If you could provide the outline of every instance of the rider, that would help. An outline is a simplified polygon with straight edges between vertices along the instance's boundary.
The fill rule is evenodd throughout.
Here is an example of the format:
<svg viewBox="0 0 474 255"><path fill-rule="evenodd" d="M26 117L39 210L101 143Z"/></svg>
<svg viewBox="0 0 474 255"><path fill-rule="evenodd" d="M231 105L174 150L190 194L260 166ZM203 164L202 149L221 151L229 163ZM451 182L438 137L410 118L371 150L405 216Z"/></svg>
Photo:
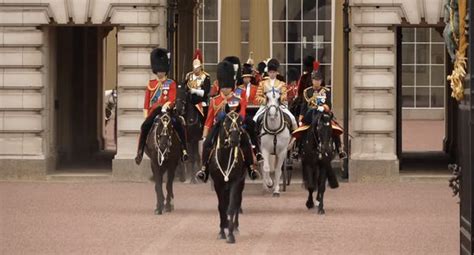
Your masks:
<svg viewBox="0 0 474 255"><path fill-rule="evenodd" d="M142 123L137 153L135 161L138 166L142 160L147 137L150 130L153 125L155 119L161 112L165 112L173 107L176 99L176 82L166 77L169 70L169 52L165 49L157 48L152 51L150 56L151 60L151 67L153 72L157 78L149 81L146 89L143 113L146 120ZM182 158L183 161L187 160L186 141L185 131L182 123L178 119L173 118L172 124L178 135L181 143L183 155Z"/></svg>
<svg viewBox="0 0 474 255"><path fill-rule="evenodd" d="M291 131L296 129L297 125L295 117L291 113L287 107L288 102L287 99L287 85L282 81L277 79L279 63L276 59L270 59L267 64L268 74L268 79L263 80L259 85L257 92L256 99L261 106L257 112L253 119L258 123L258 120L261 114L265 113L265 107L267 99L265 94L269 91L274 90L279 91L280 95L280 101L281 105L280 108L291 120Z"/></svg>
<svg viewBox="0 0 474 255"><path fill-rule="evenodd" d="M234 93L236 74L235 64L225 60L217 65L217 80L219 81L220 91L218 96L213 97L210 101L209 109L203 133L205 140L203 144L202 161L202 169L196 173L196 177L206 182L209 174L208 167L212 149L216 142L216 138L219 132L219 130L226 115L225 110L226 105L232 106L232 110L236 110L240 107L239 113L242 119L245 119L247 102L246 102L245 97L242 98ZM245 163L249 170L249 175L251 179L257 178L258 173L254 166L251 144L250 144L248 139L242 139L242 146L245 158Z"/></svg>
<svg viewBox="0 0 474 255"><path fill-rule="evenodd" d="M202 65L203 61L202 54L200 49L196 49L193 59L192 66L193 64L193 71L186 74L186 84L188 88L191 95L190 97L190 101L199 111L204 118L204 107L207 107L208 96L211 86L210 79L210 75L204 71Z"/></svg>
<svg viewBox="0 0 474 255"><path fill-rule="evenodd" d="M251 64L245 63L242 68L242 77L243 83L238 86L235 93L241 93L240 91L245 92L240 96L245 98L248 105L258 105L258 101L256 99L256 95L258 87L255 83L255 79L253 70ZM258 162L263 161L263 157L261 153L259 144L257 131L256 124L253 119L253 114L247 112L246 117L244 121L246 128L251 140L252 144L255 148L255 152L256 158Z"/></svg>
<svg viewBox="0 0 474 255"><path fill-rule="evenodd" d="M330 89L325 87L323 84L323 77L319 69L319 62L315 61L313 65L313 71L311 74L312 86L307 88L303 91L303 100L299 117L300 126L310 125L311 124L314 111L330 113L332 117L334 115L331 111L331 94ZM341 127L334 121L332 121L333 135L334 142L336 146L336 150L339 154L339 158L343 158L347 156L341 147L341 142L340 135L343 131Z"/></svg>

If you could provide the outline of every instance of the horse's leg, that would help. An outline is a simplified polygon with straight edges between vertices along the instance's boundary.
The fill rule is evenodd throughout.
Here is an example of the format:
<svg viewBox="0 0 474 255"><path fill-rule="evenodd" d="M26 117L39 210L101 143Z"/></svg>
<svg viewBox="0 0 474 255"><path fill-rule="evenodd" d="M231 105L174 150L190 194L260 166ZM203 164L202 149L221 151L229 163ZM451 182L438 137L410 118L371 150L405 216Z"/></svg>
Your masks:
<svg viewBox="0 0 474 255"><path fill-rule="evenodd" d="M318 190L317 199L319 203L318 208L318 214L322 215L325 214L324 205L324 195L326 187L326 183L327 179L326 169L324 166L320 166L319 168L318 183Z"/></svg>
<svg viewBox="0 0 474 255"><path fill-rule="evenodd" d="M239 214L243 213L242 208L242 195L244 188L245 184L245 180L244 178L240 184L239 184L237 192L237 204L239 208L239 210L236 214L235 220L234 223L234 231L239 231L238 226L239 228Z"/></svg>
<svg viewBox="0 0 474 255"><path fill-rule="evenodd" d="M262 149L262 154L264 159L263 166L263 183L264 187L268 188L268 189L272 188L274 184L272 178L271 180L270 171L270 164L272 163L270 157L271 159L271 156L269 152L265 149Z"/></svg>
<svg viewBox="0 0 474 255"><path fill-rule="evenodd" d="M220 219L220 230L218 235L218 239L226 239L226 235L224 230L228 227L227 213L228 203L228 193L225 188L225 186L220 187L220 186L214 182L214 188L218 198L218 208Z"/></svg>
<svg viewBox="0 0 474 255"><path fill-rule="evenodd" d="M309 209L315 208L314 207L313 193L315 189L315 184L313 172L314 171L313 167L315 167L307 163L303 162L302 164L303 176L306 188L308 191L308 198L306 202L306 207Z"/></svg>
<svg viewBox="0 0 474 255"><path fill-rule="evenodd" d="M172 167L168 169L167 174L167 181L166 188L167 192L165 208L165 212L170 212L174 210L174 205L173 198L174 200L173 186L173 182L175 175L176 168L174 167Z"/></svg>
<svg viewBox="0 0 474 255"><path fill-rule="evenodd" d="M313 195L314 189L312 188L307 188L308 192L308 197L306 203L306 207L309 209L315 208L314 207Z"/></svg>
<svg viewBox="0 0 474 255"><path fill-rule="evenodd" d="M155 190L157 197L157 203L155 211L156 216L157 215L161 215L164 205L164 196L162 188L163 178L163 172L159 171L158 167L157 167L154 175L155 177Z"/></svg>
<svg viewBox="0 0 474 255"><path fill-rule="evenodd" d="M229 184L231 185L230 189L229 204L227 211L228 221L228 228L227 243L235 243L234 229L235 225L235 218L237 213L238 215L238 209L240 208L239 201L239 196L238 192L240 187L239 188L240 183L233 182L233 183ZM240 200L241 202L241 197Z"/></svg>
<svg viewBox="0 0 474 255"><path fill-rule="evenodd" d="M282 150L276 155L275 160L275 174L274 187L273 196L279 197L280 191L280 180L282 172L282 168L283 162L285 158L287 152L286 149L284 150Z"/></svg>

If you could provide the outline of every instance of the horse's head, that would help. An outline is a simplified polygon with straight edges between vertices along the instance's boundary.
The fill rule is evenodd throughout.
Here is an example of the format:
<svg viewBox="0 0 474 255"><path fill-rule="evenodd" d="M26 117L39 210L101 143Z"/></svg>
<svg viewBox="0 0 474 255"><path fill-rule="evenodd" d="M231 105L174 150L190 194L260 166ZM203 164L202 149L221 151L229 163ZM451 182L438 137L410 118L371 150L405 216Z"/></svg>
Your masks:
<svg viewBox="0 0 474 255"><path fill-rule="evenodd" d="M274 118L276 118L278 113L278 108L280 104L279 100L281 96L281 91L278 89L274 87L272 87L272 89L266 92L268 112L269 117Z"/></svg>
<svg viewBox="0 0 474 255"><path fill-rule="evenodd" d="M241 137L243 133L242 128L242 119L238 113L234 111L228 111L227 109L227 113L220 130L219 138L220 142L219 146L226 148L238 147L240 145Z"/></svg>
<svg viewBox="0 0 474 255"><path fill-rule="evenodd" d="M156 127L154 136L155 142L155 146L157 150L158 154L158 163L161 165L168 155L170 151L172 145L173 133L174 131L172 125L172 113L166 112L158 115L157 119L155 123Z"/></svg>
<svg viewBox="0 0 474 255"><path fill-rule="evenodd" d="M322 112L323 113L317 112L313 116L313 121L312 125L313 131L316 137L317 144L319 156L320 159L332 159L334 151L332 135L332 128L331 123L332 117L330 113Z"/></svg>
<svg viewBox="0 0 474 255"><path fill-rule="evenodd" d="M182 116L185 114L187 96L188 92L187 90L187 86L182 83L181 83L177 85L177 91L175 103L175 109L176 113Z"/></svg>

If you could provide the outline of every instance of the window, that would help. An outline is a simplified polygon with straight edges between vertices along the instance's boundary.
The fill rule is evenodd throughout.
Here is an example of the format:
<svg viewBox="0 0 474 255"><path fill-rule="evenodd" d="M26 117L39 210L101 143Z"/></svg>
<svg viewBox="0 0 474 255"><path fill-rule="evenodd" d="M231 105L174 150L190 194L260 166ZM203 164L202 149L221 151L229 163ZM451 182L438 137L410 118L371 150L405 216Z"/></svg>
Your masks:
<svg viewBox="0 0 474 255"><path fill-rule="evenodd" d="M445 82L446 78L445 69L445 46L441 36L434 28L402 28L402 104L403 108L444 108L445 104Z"/></svg>
<svg viewBox="0 0 474 255"><path fill-rule="evenodd" d="M271 27L272 51L272 56L280 61L281 64L280 73L286 77L286 70L290 68L295 68L300 75L302 71L302 61L306 56L311 55L321 62L321 70L324 75L326 84L331 86L331 76L332 72L331 68L332 60L332 0L326 0L308 1L302 0L272 0L272 22Z"/></svg>
<svg viewBox="0 0 474 255"><path fill-rule="evenodd" d="M249 30L250 8L250 0L240 0L241 14L241 53L240 60L242 64L246 62L248 58L249 54Z"/></svg>
<svg viewBox="0 0 474 255"><path fill-rule="evenodd" d="M216 69L218 61L219 38L218 14L219 12L220 0L201 0L201 8L199 9L198 20L198 46L201 50L203 54L204 64L205 69L212 77L216 77Z"/></svg>

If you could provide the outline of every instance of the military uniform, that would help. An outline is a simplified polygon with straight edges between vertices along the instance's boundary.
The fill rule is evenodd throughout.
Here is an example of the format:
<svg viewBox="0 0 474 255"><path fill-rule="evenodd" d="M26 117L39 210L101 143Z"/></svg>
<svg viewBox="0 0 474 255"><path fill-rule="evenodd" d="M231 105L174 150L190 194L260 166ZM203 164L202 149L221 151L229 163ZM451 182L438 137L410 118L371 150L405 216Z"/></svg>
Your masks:
<svg viewBox="0 0 474 255"><path fill-rule="evenodd" d="M144 148L146 144L146 140L149 132L153 125L155 119L160 113L173 108L176 100L176 83L172 79L168 79L166 76L163 78L150 80L146 88L143 111L145 120L141 126L139 141L137 152L135 159L136 163L140 164L143 157ZM151 56L151 61L152 71L156 74L160 72L168 73L169 69L169 59L167 50L158 48L152 51ZM181 122L173 117L172 124L178 135L183 149L183 160L186 160L187 156L186 147L186 137L184 128Z"/></svg>
<svg viewBox="0 0 474 255"><path fill-rule="evenodd" d="M267 98L266 93L271 91L275 91L280 93L280 104L281 102L280 108L284 113L290 117L293 130L297 128L297 124L294 116L289 110L287 106L288 105L287 96L287 87L286 83L276 78L272 79L268 78L268 79L261 81L258 87L256 94L256 100L261 106L255 115L253 120L258 123L258 119L260 115L264 113L266 108ZM267 64L268 71L277 71L279 66L278 60L274 59L270 59Z"/></svg>

